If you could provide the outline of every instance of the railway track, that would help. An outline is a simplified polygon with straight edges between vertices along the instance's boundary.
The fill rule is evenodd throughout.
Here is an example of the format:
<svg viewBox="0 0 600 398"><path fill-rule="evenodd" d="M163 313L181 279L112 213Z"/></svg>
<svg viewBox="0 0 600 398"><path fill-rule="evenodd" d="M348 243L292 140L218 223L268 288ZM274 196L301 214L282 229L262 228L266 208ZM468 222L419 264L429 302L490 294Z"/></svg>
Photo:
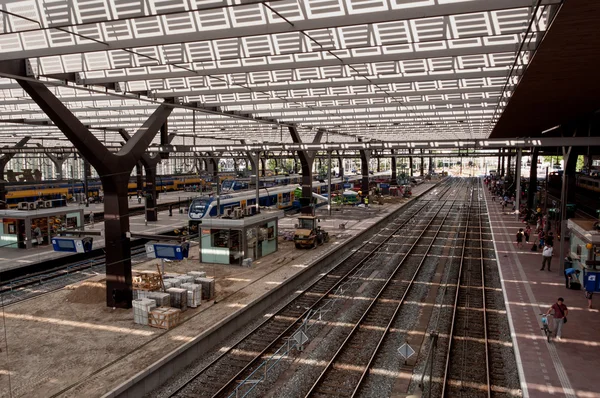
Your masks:
<svg viewBox="0 0 600 398"><path fill-rule="evenodd" d="M80 281L105 272L105 257L103 256L96 256L85 261L80 261L50 270L29 275L6 282L0 285L0 293L3 297L3 302L5 306L11 305L62 289L66 285ZM132 246L131 257L133 263L139 260L147 259L144 244Z"/></svg>
<svg viewBox="0 0 600 398"><path fill-rule="evenodd" d="M462 254L458 272L458 287L454 293L453 310L446 354L441 397L494 397L494 385L501 386L505 384L503 350L499 343L502 339L500 335L502 321L497 294L488 294L489 287L487 281L489 270L485 262L489 248L484 247L484 241L489 241L490 225L482 221L482 214L486 212L482 198L483 192L476 193L478 205L471 207L462 250Z"/></svg>
<svg viewBox="0 0 600 398"><path fill-rule="evenodd" d="M211 397L222 396L244 396L253 389L243 392L239 391L239 381L249 376L262 363L263 359L272 355L298 328L309 314L329 299L333 299L339 292L338 288L347 283L351 284L362 281L373 270L365 265L376 258L382 247L397 238L396 234L404 228L411 227L415 217L428 213L432 204L440 200L417 200L400 215L369 241L364 243L361 247L293 299L279 311L272 315L230 347L226 349L211 363L194 374L171 393L170 397L179 396ZM456 187L456 184L446 182L439 197Z"/></svg>
<svg viewBox="0 0 600 398"><path fill-rule="evenodd" d="M441 230L455 209L455 203L460 199L456 195L453 200L446 201L438 210L435 215L418 235L406 253L363 313L353 327L332 358L325 367L306 395L311 397L344 396L353 397L357 394L366 375L391 327L394 323L399 312L414 284L440 234ZM446 212L442 217L441 221L437 219L444 208ZM446 206L449 201L451 206Z"/></svg>

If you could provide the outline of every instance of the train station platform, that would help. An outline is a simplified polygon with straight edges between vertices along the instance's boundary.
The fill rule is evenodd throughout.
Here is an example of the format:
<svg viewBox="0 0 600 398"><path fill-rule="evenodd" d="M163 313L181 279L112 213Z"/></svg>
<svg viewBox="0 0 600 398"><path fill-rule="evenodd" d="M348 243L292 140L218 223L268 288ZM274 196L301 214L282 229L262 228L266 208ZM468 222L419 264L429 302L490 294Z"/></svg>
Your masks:
<svg viewBox="0 0 600 398"><path fill-rule="evenodd" d="M0 395L8 397L10 384L13 396L36 396L87 397L116 396L135 384L137 389L128 396L141 396L157 387L187 362L205 355L215 343L232 334L247 322L260 321L260 314L277 304L323 270L348 254L354 245L358 244L373 225L385 220L411 200L399 198L391 203L363 208L348 209L331 216L321 215L321 224L331 235L330 242L312 250L295 249L292 242L285 239L285 230L293 230L297 216L289 216L281 220L280 248L278 252L253 262L251 267L198 263L197 245L191 249L191 259L178 263L166 263L166 272L206 271L208 276L216 278L216 298L184 312L184 321L170 331L134 324L132 310L106 308L105 303L105 290L90 286L90 282L102 282L104 275L38 297L6 306L4 310L4 330L0 330L0 335L6 333L7 339L4 344L9 350L0 352ZM425 183L413 189L414 198L434 188L435 184ZM156 269L157 259L135 266L136 269Z"/></svg>
<svg viewBox="0 0 600 398"><path fill-rule="evenodd" d="M541 271L542 256L541 251L534 252L530 250L534 241L532 236L529 244L524 243L522 250L516 247L516 235L520 227L524 229L524 224L516 220L516 215L502 208L499 201L492 201L489 191L485 189L486 197L501 276L508 312L524 398L553 397L571 397L600 398L600 388L596 379L600 353L600 314L598 309L588 309L583 290L578 291L566 289L558 252L558 241L554 245L555 253L551 263L552 271ZM563 326L561 340L553 339L548 343L541 329L540 313L545 313L559 297L563 297L568 308L568 323ZM595 303L594 308L600 308L600 303Z"/></svg>
<svg viewBox="0 0 600 398"><path fill-rule="evenodd" d="M35 246L31 249L26 249L8 248L0 247L0 272L22 267L49 260L54 259L71 256L71 253L59 252L54 252L51 244L46 244L41 246ZM158 221L145 223L145 215L133 216L130 217L130 231L136 233L153 234L153 235L171 232L176 228L180 228L188 225L188 217L187 213L180 213L174 211L172 216L168 216L168 212L159 212ZM85 231L101 232L104 228L104 222L96 222L92 225L88 223L85 226ZM104 238L100 236L94 236L93 249L99 249L105 246Z"/></svg>

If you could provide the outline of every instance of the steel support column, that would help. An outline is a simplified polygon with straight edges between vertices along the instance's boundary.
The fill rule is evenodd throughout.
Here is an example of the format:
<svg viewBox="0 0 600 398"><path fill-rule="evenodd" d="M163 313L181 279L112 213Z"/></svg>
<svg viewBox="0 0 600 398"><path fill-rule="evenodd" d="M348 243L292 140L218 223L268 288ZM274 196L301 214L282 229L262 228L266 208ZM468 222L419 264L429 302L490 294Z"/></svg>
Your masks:
<svg viewBox="0 0 600 398"><path fill-rule="evenodd" d="M408 174L412 177L414 174L413 168L414 166L413 159L412 155L413 151L412 149L408 149L409 157L409 166L410 174Z"/></svg>
<svg viewBox="0 0 600 398"><path fill-rule="evenodd" d="M369 150L360 150L361 164L361 168L362 180L361 189L364 196L368 195L369 189L369 165L371 153Z"/></svg>
<svg viewBox="0 0 600 398"><path fill-rule="evenodd" d="M140 164L143 166L145 173L145 197L146 221L153 222L158 220L158 214L156 206L158 197L156 186L157 165L161 162L165 155L162 153L158 153L153 156L147 153L144 153L136 164L136 173L138 172L137 169ZM127 144L131 138L128 132L121 128L119 132L121 136ZM176 134L169 134L166 139L167 141L162 145L168 145L174 138ZM137 185L138 193L141 193L140 185L143 187L139 180L139 174L135 176L138 178ZM162 135L162 131L166 131L165 127L161 127L161 140L163 139Z"/></svg>
<svg viewBox="0 0 600 398"><path fill-rule="evenodd" d="M106 270L106 287L107 307L130 308L132 299L131 251L129 234L128 187L130 173L174 108L165 103L159 106L138 131L117 154L111 153L51 91L42 83L17 78L16 81L40 108L66 136L83 156L89 161L99 174L104 189ZM15 76L27 76L27 62L23 61L0 62L0 70Z"/></svg>
<svg viewBox="0 0 600 398"><path fill-rule="evenodd" d="M392 150L391 165L391 179L390 184L393 185L397 185L397 159L395 155L394 150Z"/></svg>
<svg viewBox="0 0 600 398"><path fill-rule="evenodd" d="M85 201L85 206L89 208L89 182L88 180L91 176L91 169L90 164L84 157L83 159L83 167L84 165L83 180L84 191Z"/></svg>
<svg viewBox="0 0 600 398"><path fill-rule="evenodd" d="M423 177L424 171L424 157L422 156L424 151L422 150L424 149L420 149L421 154L420 161L420 176Z"/></svg>
<svg viewBox="0 0 600 398"><path fill-rule="evenodd" d="M137 193L140 197L141 196L144 189L143 168L142 162L138 162L135 167L136 167L136 187Z"/></svg>
<svg viewBox="0 0 600 398"><path fill-rule="evenodd" d="M302 173L302 196L301 200L303 208L308 206L312 203L312 188L313 174L312 170L315 157L315 153L310 153L307 151L298 151L297 153L300 160ZM290 126L288 127L293 143L303 143L296 127ZM313 140L313 143L317 143L320 141L323 134L323 130L318 130ZM303 210L307 212L312 209L305 209Z"/></svg>
<svg viewBox="0 0 600 398"><path fill-rule="evenodd" d="M65 162L71 155L72 154L58 154L54 155L49 153L47 153L48 158L50 159L55 166L56 178L56 180L63 180L63 177L62 168Z"/></svg>
<svg viewBox="0 0 600 398"><path fill-rule="evenodd" d="M516 159L515 178L516 187L515 202L516 218L518 222L520 213L520 207L521 185L521 169L522 153L522 149L519 147L518 152Z"/></svg>
<svg viewBox="0 0 600 398"><path fill-rule="evenodd" d="M534 205L534 200L537 190L537 164L539 152L539 148L537 147L532 148L532 149L530 158L531 162L529 178L529 185L527 195L527 204L526 202L527 209L533 209Z"/></svg>
<svg viewBox="0 0 600 398"><path fill-rule="evenodd" d="M0 209L4 209L7 208L6 201L6 182L4 172L5 174L5 168L8 163L17 153L11 154L5 154L0 157ZM14 147L19 148L24 147L26 143L32 138L28 136L20 140Z"/></svg>
<svg viewBox="0 0 600 398"><path fill-rule="evenodd" d="M344 166L343 159L341 155L339 150L336 151L336 152L338 156L337 159L338 160L339 176L343 181L344 178Z"/></svg>
<svg viewBox="0 0 600 398"><path fill-rule="evenodd" d="M505 176L505 157L506 156L502 155L501 160L501 165L500 176L503 177ZM501 152L504 153L504 149L502 149Z"/></svg>

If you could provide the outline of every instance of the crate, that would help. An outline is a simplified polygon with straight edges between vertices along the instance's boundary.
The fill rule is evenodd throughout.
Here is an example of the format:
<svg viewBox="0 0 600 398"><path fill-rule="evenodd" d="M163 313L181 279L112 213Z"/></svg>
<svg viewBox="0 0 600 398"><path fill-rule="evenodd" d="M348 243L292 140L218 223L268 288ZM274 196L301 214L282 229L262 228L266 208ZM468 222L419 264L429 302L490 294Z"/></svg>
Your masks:
<svg viewBox="0 0 600 398"><path fill-rule="evenodd" d="M161 277L158 272L144 271L140 271L132 276L133 288L139 290L155 291L161 289Z"/></svg>
<svg viewBox="0 0 600 398"><path fill-rule="evenodd" d="M172 307L178 308L182 311L187 310L187 300L188 302L187 294L187 290L180 288L171 288L166 291L170 294L170 302Z"/></svg>
<svg viewBox="0 0 600 398"><path fill-rule="evenodd" d="M149 326L163 329L168 330L178 325L181 321L181 310L179 309L167 307L159 307L150 311L148 318L149 322Z"/></svg>
<svg viewBox="0 0 600 398"><path fill-rule="evenodd" d="M187 306L194 308L198 307L201 303L202 289L201 285L190 283L186 283L181 285L181 289L182 288L187 290Z"/></svg>
<svg viewBox="0 0 600 398"><path fill-rule="evenodd" d="M146 298L137 299L132 301L133 310L134 316L134 322L138 324L144 325L148 325L149 321L149 312L156 308L156 304L155 300L150 299Z"/></svg>

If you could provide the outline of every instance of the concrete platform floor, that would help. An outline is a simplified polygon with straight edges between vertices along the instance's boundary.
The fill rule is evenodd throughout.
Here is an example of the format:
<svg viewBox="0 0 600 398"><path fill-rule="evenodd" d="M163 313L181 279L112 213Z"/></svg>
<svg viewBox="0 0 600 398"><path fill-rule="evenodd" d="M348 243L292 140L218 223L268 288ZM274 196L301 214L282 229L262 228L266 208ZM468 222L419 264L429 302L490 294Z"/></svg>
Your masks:
<svg viewBox="0 0 600 398"><path fill-rule="evenodd" d="M35 246L31 249L0 248L0 270L4 270L16 268L26 265L56 258L67 257L72 253L54 252L51 245L44 245L39 247ZM172 216L168 216L168 212L160 212L158 216L158 221L145 223L144 219L144 215L134 216L130 218L130 231L133 232L151 234L160 234L172 231L176 228L180 228L188 225L188 217L187 213L180 214L174 211ZM94 236L93 249L102 248L105 246L104 238L99 236ZM104 229L104 222L98 222L91 226L90 224L86 225L86 230L93 231L100 231Z"/></svg>
<svg viewBox="0 0 600 398"><path fill-rule="evenodd" d="M541 251L534 252L530 251L534 238L520 250L516 247L515 236L519 228L524 227L522 222L517 222L515 215L506 213L498 201L492 202L489 192L486 188L486 196L506 299L506 304L514 327L513 336L524 398L569 397L600 398L600 388L596 379L600 363L600 314L598 302L594 303L594 309L588 309L583 290L577 291L565 289L558 251L560 242L556 242L552 264L552 271L540 271L542 259ZM564 325L562 332L562 340L553 340L548 344L541 330L540 313L545 313L558 297L563 297L568 310L568 323Z"/></svg>
<svg viewBox="0 0 600 398"><path fill-rule="evenodd" d="M185 322L169 331L133 324L133 311L106 308L101 276L70 287L4 308L4 322L0 324L0 395L17 397L34 396L98 397L104 395L145 369L199 336L208 329L262 297L268 291L278 286L332 251L340 244L368 228L409 201L403 199L401 203L383 206L376 210L354 209L347 212L356 216L361 212L366 218L349 221L344 230L329 229L333 236L330 243L313 250L296 250L290 242L281 242L280 251L255 262L251 268L197 263L192 259L178 264L168 263L166 270L172 272L183 272L189 270L204 270L217 279L217 302L206 302L196 309L190 309L185 313ZM343 217L333 217L323 223L330 223L334 226L346 221ZM431 184L423 184L413 190L415 196L431 187ZM154 269L156 262L139 264L139 269ZM282 226L294 222L294 217L283 219Z"/></svg>

